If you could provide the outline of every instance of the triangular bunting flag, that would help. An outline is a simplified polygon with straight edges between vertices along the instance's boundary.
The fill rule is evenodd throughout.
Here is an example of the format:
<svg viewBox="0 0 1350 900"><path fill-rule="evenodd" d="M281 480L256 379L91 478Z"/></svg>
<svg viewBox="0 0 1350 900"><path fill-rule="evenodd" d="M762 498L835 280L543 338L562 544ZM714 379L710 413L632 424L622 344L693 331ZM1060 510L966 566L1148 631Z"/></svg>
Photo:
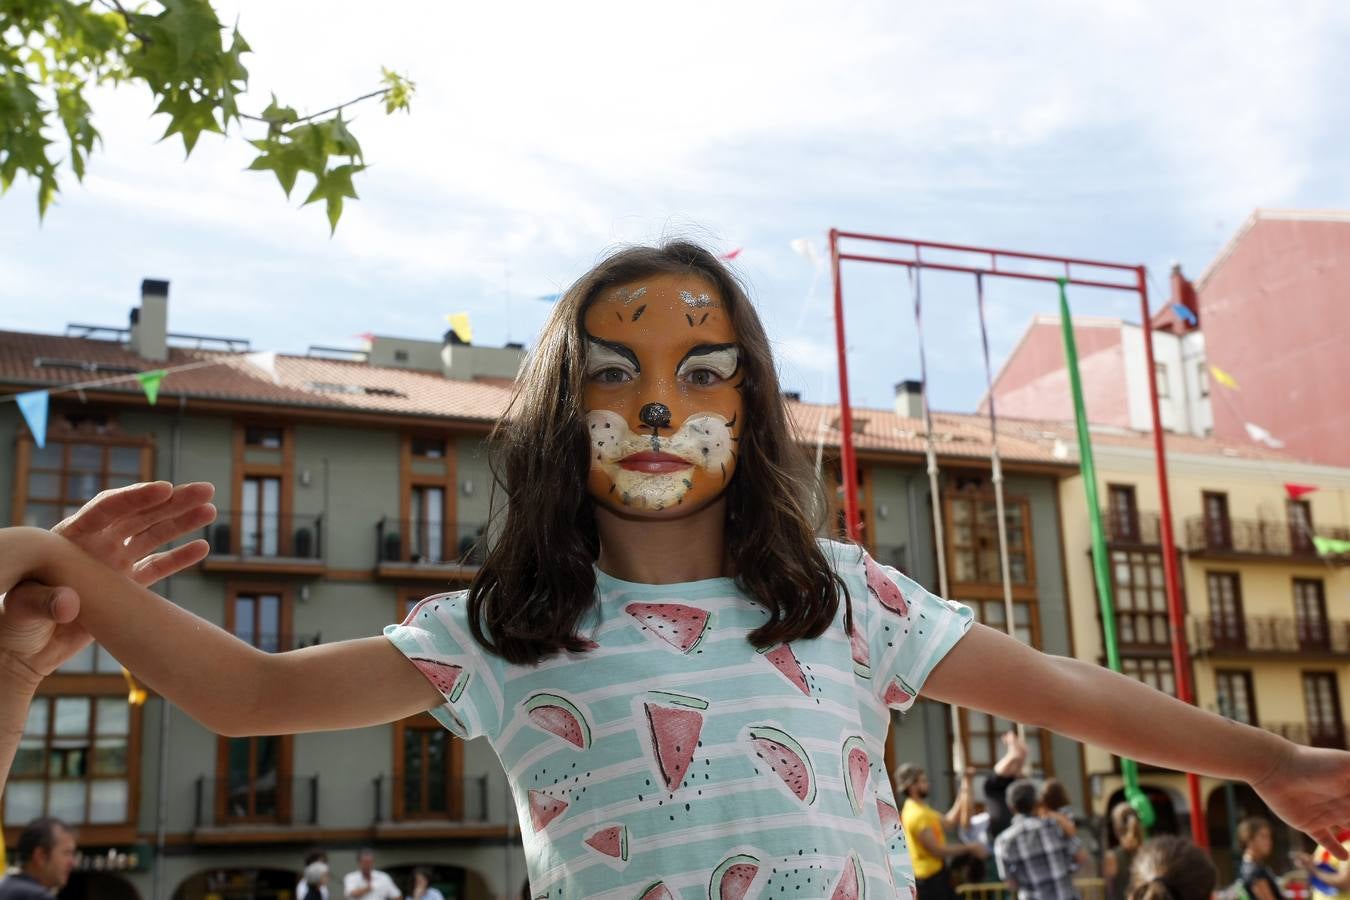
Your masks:
<svg viewBox="0 0 1350 900"><path fill-rule="evenodd" d="M1286 483L1283 485L1290 500L1297 500L1304 496L1317 490L1316 486L1292 483Z"/></svg>
<svg viewBox="0 0 1350 900"><path fill-rule="evenodd" d="M537 297L537 300L550 303L554 303L561 299L563 295L562 293L553 293L551 294L541 295Z"/></svg>
<svg viewBox="0 0 1350 900"><path fill-rule="evenodd" d="M816 249L810 238L796 238L789 243L794 252L805 257L814 264L818 263L819 259Z"/></svg>
<svg viewBox="0 0 1350 900"><path fill-rule="evenodd" d="M251 365L262 370L275 385L278 380L276 366L276 359L277 355L275 351L260 351L245 355L244 360Z"/></svg>
<svg viewBox="0 0 1350 900"><path fill-rule="evenodd" d="M725 261L734 261L742 252L744 248L738 247L734 249L718 256L719 259Z"/></svg>
<svg viewBox="0 0 1350 900"><path fill-rule="evenodd" d="M1342 540L1329 538L1318 536L1313 536L1312 540L1318 554L1324 556L1345 554L1350 553L1350 540Z"/></svg>
<svg viewBox="0 0 1350 900"><path fill-rule="evenodd" d="M1198 319L1193 311L1181 304L1174 303L1169 305L1175 315L1193 327L1198 324Z"/></svg>
<svg viewBox="0 0 1350 900"><path fill-rule="evenodd" d="M1229 374L1219 367L1211 365L1208 369L1215 381L1228 388L1234 390L1240 389L1235 379Z"/></svg>
<svg viewBox="0 0 1350 900"><path fill-rule="evenodd" d="M45 448L49 402L49 393L45 390L40 390L20 394L15 397L16 402L38 448Z"/></svg>
<svg viewBox="0 0 1350 900"><path fill-rule="evenodd" d="M1244 427L1249 437L1255 442L1261 443L1274 449L1282 449L1284 446L1284 442L1276 438L1268 431L1260 426L1253 423L1247 422Z"/></svg>
<svg viewBox="0 0 1350 900"><path fill-rule="evenodd" d="M134 678L127 668L121 666L121 671L128 688L128 702L131 706L138 707L143 705L147 699L148 693L145 688L141 687Z"/></svg>
<svg viewBox="0 0 1350 900"><path fill-rule="evenodd" d="M137 373L136 378L142 387L150 405L156 405L160 384L168 372L162 369Z"/></svg>
<svg viewBox="0 0 1350 900"><path fill-rule="evenodd" d="M446 318L455 334L463 343L468 344L472 342L472 332L468 314L466 313L457 313L453 314L448 314Z"/></svg>

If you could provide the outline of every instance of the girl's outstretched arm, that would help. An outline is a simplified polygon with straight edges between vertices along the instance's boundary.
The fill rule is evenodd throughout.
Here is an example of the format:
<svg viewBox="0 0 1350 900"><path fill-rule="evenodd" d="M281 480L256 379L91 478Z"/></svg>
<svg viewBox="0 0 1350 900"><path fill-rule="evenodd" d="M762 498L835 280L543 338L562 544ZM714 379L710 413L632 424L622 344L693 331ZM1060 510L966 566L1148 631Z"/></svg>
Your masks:
<svg viewBox="0 0 1350 900"><path fill-rule="evenodd" d="M1313 837L1339 859L1350 857L1334 836L1336 828L1350 824L1350 752L1301 747L1271 733L1209 713L1103 667L1074 659L1043 654L996 630L976 624L931 672L922 692L932 699L985 711L1010 720L1042 727L1141 762L1250 783L1279 817Z"/></svg>
<svg viewBox="0 0 1350 900"><path fill-rule="evenodd" d="M237 736L339 729L389 722L436 706L444 699L395 647L380 636L272 654L258 650L220 628L120 576L60 537L33 528L0 529L0 590L25 577L72 587L81 597L79 622L120 662L140 680L217 734Z"/></svg>

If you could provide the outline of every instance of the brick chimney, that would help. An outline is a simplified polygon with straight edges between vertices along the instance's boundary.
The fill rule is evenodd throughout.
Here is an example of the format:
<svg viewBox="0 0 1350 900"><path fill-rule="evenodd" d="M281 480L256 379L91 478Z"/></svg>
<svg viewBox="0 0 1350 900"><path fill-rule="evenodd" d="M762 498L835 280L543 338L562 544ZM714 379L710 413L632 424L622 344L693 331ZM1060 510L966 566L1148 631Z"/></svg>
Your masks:
<svg viewBox="0 0 1350 900"><path fill-rule="evenodd" d="M144 359L158 363L168 359L167 337L167 303L170 283L166 280L144 279L141 288L141 305L131 311L129 344L131 349Z"/></svg>
<svg viewBox="0 0 1350 900"><path fill-rule="evenodd" d="M923 400L922 396L923 382L916 380L906 380L896 384L894 406L897 415L914 419L923 419Z"/></svg>
<svg viewBox="0 0 1350 900"><path fill-rule="evenodd" d="M1191 326L1190 322L1182 321L1182 328L1178 330L1183 332L1199 327L1199 316L1198 297L1193 284L1183 275L1180 263L1173 263L1170 278L1170 294L1169 303L1181 306L1189 310L1193 314L1196 324ZM1177 315L1178 320L1183 318Z"/></svg>

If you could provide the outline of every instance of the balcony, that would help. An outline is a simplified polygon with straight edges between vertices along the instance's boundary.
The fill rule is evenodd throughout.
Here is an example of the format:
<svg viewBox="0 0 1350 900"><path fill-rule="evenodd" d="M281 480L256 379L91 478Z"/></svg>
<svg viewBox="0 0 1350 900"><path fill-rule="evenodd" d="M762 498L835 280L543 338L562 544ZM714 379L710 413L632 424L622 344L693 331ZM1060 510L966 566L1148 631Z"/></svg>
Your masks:
<svg viewBox="0 0 1350 900"><path fill-rule="evenodd" d="M1135 512L1131 513L1103 509L1101 516L1108 544L1119 546L1157 546L1161 543L1159 514L1155 512Z"/></svg>
<svg viewBox="0 0 1350 900"><path fill-rule="evenodd" d="M204 571L304 575L320 575L325 570L322 515L241 514L227 511L218 514L217 521L205 528L202 536L211 546L211 554L203 563Z"/></svg>
<svg viewBox="0 0 1350 900"><path fill-rule="evenodd" d="M485 550L482 539L486 529L483 523L473 522L448 523L436 520L400 519L385 517L376 524L376 555L378 576L392 579L467 580L473 577L482 561Z"/></svg>
<svg viewBox="0 0 1350 900"><path fill-rule="evenodd" d="M210 841L213 836L224 842L236 840L245 832L253 836L272 834L284 835L297 828L318 826L319 779L317 775L303 777L287 777L266 776L253 780L220 779L201 776L195 782L195 798L194 839Z"/></svg>
<svg viewBox="0 0 1350 900"><path fill-rule="evenodd" d="M1339 723L1326 725L1301 723L1262 722L1261 727L1293 742L1307 746L1345 750L1347 747L1344 730Z"/></svg>
<svg viewBox="0 0 1350 900"><path fill-rule="evenodd" d="M1297 659L1343 657L1350 653L1350 621L1340 620L1320 621L1268 616L1264 617L1227 618L1223 617L1194 617L1189 620L1191 650L1195 655L1214 656L1258 656Z"/></svg>
<svg viewBox="0 0 1350 900"><path fill-rule="evenodd" d="M1311 535L1285 520L1248 520L1242 519L1222 520L1199 516L1186 519L1185 550L1193 556L1218 559L1283 561L1302 560L1313 562L1319 559ZM1315 536L1350 541L1350 529L1340 528L1314 527Z"/></svg>
<svg viewBox="0 0 1350 900"><path fill-rule="evenodd" d="M450 834L495 833L502 830L500 826L489 826L488 776L465 777L447 782L423 778L408 779L402 776L381 775L373 780L374 796L374 829L378 837L425 837L431 833Z"/></svg>

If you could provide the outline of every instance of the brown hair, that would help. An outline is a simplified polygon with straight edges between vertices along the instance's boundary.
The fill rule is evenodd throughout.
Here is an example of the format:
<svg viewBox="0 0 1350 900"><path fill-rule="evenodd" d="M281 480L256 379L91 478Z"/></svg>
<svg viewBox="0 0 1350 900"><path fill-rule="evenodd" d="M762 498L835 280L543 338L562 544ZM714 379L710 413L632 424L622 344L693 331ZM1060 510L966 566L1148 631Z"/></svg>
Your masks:
<svg viewBox="0 0 1350 900"><path fill-rule="evenodd" d="M1271 831L1272 827L1270 821L1258 816L1252 816L1244 819L1238 824L1237 834L1238 842L1245 850L1263 830Z"/></svg>
<svg viewBox="0 0 1350 900"><path fill-rule="evenodd" d="M1142 825L1137 812L1127 801L1120 801L1110 810L1110 821L1112 830L1117 841L1120 845L1125 846L1128 840L1132 848L1137 849L1143 838L1143 832Z"/></svg>
<svg viewBox="0 0 1350 900"><path fill-rule="evenodd" d="M1144 843L1134 857L1128 900L1209 900L1217 881L1217 874L1214 864L1206 853L1185 839L1167 834L1151 839Z"/></svg>
<svg viewBox="0 0 1350 900"><path fill-rule="evenodd" d="M558 301L524 367L508 410L491 434L494 513L499 489L506 499L498 540L492 544L469 590L468 617L473 636L485 649L515 664L530 664L561 650L583 652L589 644L577 634L583 618L595 603L594 564L600 545L588 486L589 452L582 399L587 344L582 319L587 308L603 290L657 274L672 273L699 276L716 288L737 335L744 381L741 389L747 420L755 424L743 432L735 471L727 490L727 547L738 588L769 611L769 619L747 636L757 649L822 634L835 618L843 582L835 575L817 542L809 512L813 482L805 455L791 433L768 339L742 284L715 256L694 243L677 240L654 247L631 247L609 256L575 282ZM852 625L845 591L845 628Z"/></svg>
<svg viewBox="0 0 1350 900"><path fill-rule="evenodd" d="M1038 795L1038 802L1049 811L1057 811L1072 804L1065 786L1060 781L1054 778L1049 778L1041 785Z"/></svg>

